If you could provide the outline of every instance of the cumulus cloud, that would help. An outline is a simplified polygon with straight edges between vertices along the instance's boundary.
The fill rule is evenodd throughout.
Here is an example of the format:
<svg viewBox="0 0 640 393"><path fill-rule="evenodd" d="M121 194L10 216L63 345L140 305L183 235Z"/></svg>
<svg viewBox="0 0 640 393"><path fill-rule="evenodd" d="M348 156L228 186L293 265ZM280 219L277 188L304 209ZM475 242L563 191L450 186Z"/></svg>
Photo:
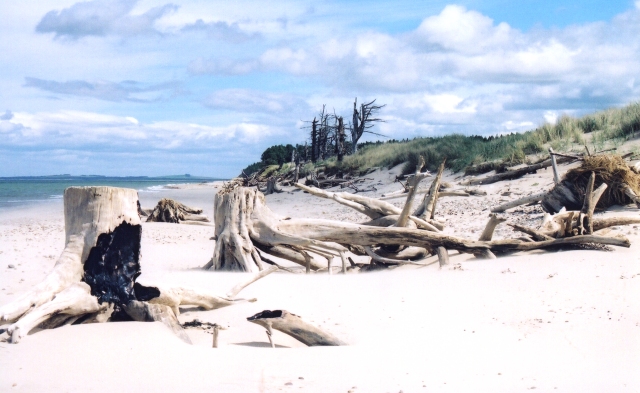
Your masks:
<svg viewBox="0 0 640 393"><path fill-rule="evenodd" d="M158 33L154 26L157 20L170 13L176 11L178 7L172 4L167 4L152 8L140 15L130 15L138 0L95 0L84 2L80 2L61 10L52 10L45 14L36 27L36 33L54 33L56 38L64 38L77 39L87 36L103 36L114 34L129 36L148 33Z"/></svg>
<svg viewBox="0 0 640 393"><path fill-rule="evenodd" d="M216 109L227 109L239 112L247 112L252 113L256 112L273 113L279 114L284 113L300 112L300 110L308 110L310 109L302 98L292 94L282 93L268 93L254 90L244 89L225 89L213 93L205 99L204 104L208 107Z"/></svg>
<svg viewBox="0 0 640 393"><path fill-rule="evenodd" d="M94 98L107 101L120 102L126 101L135 102L145 102L156 101L163 98L161 92L175 92L178 87L178 83L174 82L168 82L155 85L145 86L138 82L134 81L125 81L116 83L103 81L91 82L79 80L62 82L26 77L24 86L36 88L45 91L53 93Z"/></svg>

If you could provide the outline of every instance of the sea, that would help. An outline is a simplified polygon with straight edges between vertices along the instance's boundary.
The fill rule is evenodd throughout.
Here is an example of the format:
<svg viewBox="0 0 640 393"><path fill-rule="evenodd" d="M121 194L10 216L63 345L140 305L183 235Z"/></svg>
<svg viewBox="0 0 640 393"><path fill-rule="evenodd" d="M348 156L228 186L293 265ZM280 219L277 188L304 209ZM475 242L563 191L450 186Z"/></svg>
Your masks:
<svg viewBox="0 0 640 393"><path fill-rule="evenodd" d="M157 192L176 184L213 182L221 179L202 177L184 176L151 177L143 176L121 177L56 175L56 176L20 177L0 177L0 211L22 206L47 202L63 198L64 189L73 186L109 186L135 189L141 192Z"/></svg>

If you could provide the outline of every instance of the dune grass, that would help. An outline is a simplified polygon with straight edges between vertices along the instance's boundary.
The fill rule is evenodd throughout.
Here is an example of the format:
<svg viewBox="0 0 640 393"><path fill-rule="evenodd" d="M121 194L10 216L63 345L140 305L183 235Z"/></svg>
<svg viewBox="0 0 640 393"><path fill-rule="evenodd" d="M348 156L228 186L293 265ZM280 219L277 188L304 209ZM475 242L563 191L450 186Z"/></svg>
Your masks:
<svg viewBox="0 0 640 393"><path fill-rule="evenodd" d="M368 145L359 150L357 154L344 157L343 163L338 163L334 157L316 165L323 166L330 172L342 171L357 172L373 167L392 167L405 162L404 173L413 171L420 155L425 158L427 169L434 171L443 159L447 159L446 167L458 172L474 164L491 161L504 165L514 165L526 162L528 156L539 154L546 156L548 147L552 147L557 151L583 150L586 143L595 151L604 150L605 147L616 146L636 136L640 131L640 101L621 108L605 110L578 118L565 115L559 118L555 124L546 123L536 129L525 132L486 137L455 134L437 137L417 138L404 142L395 141L376 145Z"/></svg>

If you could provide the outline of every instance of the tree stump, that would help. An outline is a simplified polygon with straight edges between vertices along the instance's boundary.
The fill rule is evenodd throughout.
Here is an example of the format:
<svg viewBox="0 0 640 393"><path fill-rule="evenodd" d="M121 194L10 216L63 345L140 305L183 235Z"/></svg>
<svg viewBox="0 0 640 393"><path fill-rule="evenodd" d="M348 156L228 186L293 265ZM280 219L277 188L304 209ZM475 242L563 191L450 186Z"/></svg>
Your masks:
<svg viewBox="0 0 640 393"><path fill-rule="evenodd" d="M224 307L242 299L235 299L238 290L233 290L232 296L221 297L183 288L171 288L147 287L135 282L142 270L139 263L140 253L141 227L138 212L138 198L136 190L110 187L72 187L65 190L64 203L66 246L50 274L29 292L17 300L0 308L0 325L10 324L6 330L10 335L10 342L17 343L35 327L52 328L72 323L105 322L111 320L161 321L187 342L189 338L181 332L177 319L180 305L194 305L209 309Z"/></svg>
<svg viewBox="0 0 640 393"><path fill-rule="evenodd" d="M158 203L151 213L148 215L147 222L166 222L170 223L191 222L209 222L209 220L206 216L202 215L203 211L202 209L192 208L172 199L163 198Z"/></svg>

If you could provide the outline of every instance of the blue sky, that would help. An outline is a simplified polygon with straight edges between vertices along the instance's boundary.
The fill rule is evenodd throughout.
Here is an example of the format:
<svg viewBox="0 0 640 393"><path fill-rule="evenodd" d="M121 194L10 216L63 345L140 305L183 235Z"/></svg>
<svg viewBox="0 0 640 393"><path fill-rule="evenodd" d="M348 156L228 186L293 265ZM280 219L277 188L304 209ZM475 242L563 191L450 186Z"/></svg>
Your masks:
<svg viewBox="0 0 640 393"><path fill-rule="evenodd" d="M264 148L277 143L304 143L307 135L299 128L325 105L348 117L354 97L386 104L378 131L396 139L457 133L486 135L530 129L564 114L578 115L639 100L640 90L640 1L634 1L438 1L283 1L268 4L262 1L100 0L81 2L71 0L25 1L0 3L0 53L0 176L61 174L156 175L187 173L228 178L258 159Z"/></svg>

